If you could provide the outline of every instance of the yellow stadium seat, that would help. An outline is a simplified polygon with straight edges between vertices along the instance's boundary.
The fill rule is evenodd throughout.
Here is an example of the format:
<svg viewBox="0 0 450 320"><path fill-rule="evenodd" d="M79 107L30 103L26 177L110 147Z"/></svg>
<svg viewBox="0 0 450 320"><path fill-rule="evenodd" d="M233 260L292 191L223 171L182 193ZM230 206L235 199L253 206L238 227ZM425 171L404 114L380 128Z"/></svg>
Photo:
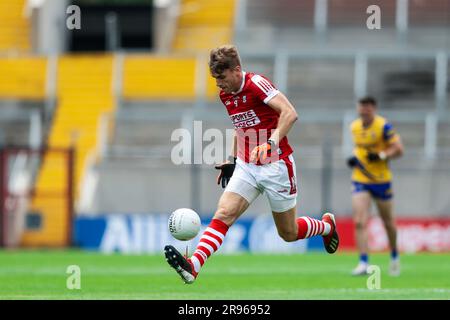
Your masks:
<svg viewBox="0 0 450 320"><path fill-rule="evenodd" d="M225 43L230 43L232 39L232 34L235 11L235 0L182 0L181 5L180 16L178 20L177 29L173 46L174 50L183 52L187 51L196 52L205 52L212 48Z"/></svg>
<svg viewBox="0 0 450 320"><path fill-rule="evenodd" d="M149 56L131 56L124 59L123 92L124 98L131 99L158 99L162 98L185 99L193 99L195 96L195 86L196 66L197 60L193 58L164 58Z"/></svg>
<svg viewBox="0 0 450 320"><path fill-rule="evenodd" d="M2 0L0 3L0 52L13 50L18 51L29 51L30 47L30 22L24 15L24 11L26 0Z"/></svg>
<svg viewBox="0 0 450 320"><path fill-rule="evenodd" d="M44 99L46 94L45 90L46 84L47 60L46 58L31 57L20 57L18 58L0 58L0 98L12 98L28 100L33 99Z"/></svg>

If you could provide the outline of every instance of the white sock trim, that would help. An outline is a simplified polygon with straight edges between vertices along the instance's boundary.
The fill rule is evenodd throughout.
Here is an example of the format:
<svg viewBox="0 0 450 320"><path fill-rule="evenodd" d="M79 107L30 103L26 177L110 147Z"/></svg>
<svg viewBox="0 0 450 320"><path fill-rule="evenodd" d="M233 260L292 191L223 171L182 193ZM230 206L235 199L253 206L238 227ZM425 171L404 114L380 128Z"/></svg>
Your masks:
<svg viewBox="0 0 450 320"><path fill-rule="evenodd" d="M193 264L195 272L199 272L199 271L201 267L201 266L200 262L197 257L193 256L191 257L191 261Z"/></svg>
<svg viewBox="0 0 450 320"><path fill-rule="evenodd" d="M197 245L200 246L201 246L209 250L211 256L215 251L214 248L207 243L202 241Z"/></svg>
<svg viewBox="0 0 450 320"><path fill-rule="evenodd" d="M311 223L309 219L310 218L304 217L300 217L306 222L307 226L307 231L305 237L305 238L309 238L310 234L312 230Z"/></svg>
<svg viewBox="0 0 450 320"><path fill-rule="evenodd" d="M207 231L215 235L221 239L223 241L225 236L223 234L216 230L210 227L207 227L205 231Z"/></svg>
<svg viewBox="0 0 450 320"><path fill-rule="evenodd" d="M212 242L216 245L217 249L222 245L214 238L207 235L203 235L202 238L204 238Z"/></svg>
<svg viewBox="0 0 450 320"><path fill-rule="evenodd" d="M329 223L321 221L323 222L325 226L324 230L322 234L323 235L325 236L329 234L331 230L331 225Z"/></svg>
<svg viewBox="0 0 450 320"><path fill-rule="evenodd" d="M200 249L198 249L194 252L197 253L202 257L204 262L206 262L206 261L208 258L207 254L202 250Z"/></svg>

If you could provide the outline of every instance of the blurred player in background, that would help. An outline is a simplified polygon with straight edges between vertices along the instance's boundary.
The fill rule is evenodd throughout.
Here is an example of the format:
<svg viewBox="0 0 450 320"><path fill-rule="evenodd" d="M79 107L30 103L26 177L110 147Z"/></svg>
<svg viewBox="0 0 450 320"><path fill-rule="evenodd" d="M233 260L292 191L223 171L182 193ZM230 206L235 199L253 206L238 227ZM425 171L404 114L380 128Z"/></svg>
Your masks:
<svg viewBox="0 0 450 320"><path fill-rule="evenodd" d="M296 203L297 191L295 161L292 155L293 151L287 140L287 134L297 119L297 112L288 99L266 78L260 75L243 71L236 46L227 45L211 50L209 65L211 74L220 90L220 98L226 109L235 128L235 134L232 147L232 153L226 162L215 168L221 170L217 180L225 189L218 203L218 207L210 224L202 236L196 250L190 258L184 257L172 246L165 246L165 253L167 261L180 275L186 283L192 283L206 261L221 245L229 228L261 193L265 193L269 201L276 227L281 238L288 242L296 241L318 235L322 235L326 252L333 253L338 249L339 241L333 213L325 213L320 221L309 217L296 217Z"/></svg>
<svg viewBox="0 0 450 320"><path fill-rule="evenodd" d="M359 263L352 273L354 275L366 275L369 264L368 251L368 239L367 228L372 198L375 203L386 230L391 251L390 275L400 275L400 263L397 245L397 233L393 215L391 182L392 175L388 165L388 160L403 156L403 147L400 137L394 130L392 125L385 119L377 114L377 103L373 97L366 97L359 100L357 111L360 117L352 122L350 128L354 143L353 156L347 160L349 166L353 169L352 178L352 204L357 246L360 256Z"/></svg>

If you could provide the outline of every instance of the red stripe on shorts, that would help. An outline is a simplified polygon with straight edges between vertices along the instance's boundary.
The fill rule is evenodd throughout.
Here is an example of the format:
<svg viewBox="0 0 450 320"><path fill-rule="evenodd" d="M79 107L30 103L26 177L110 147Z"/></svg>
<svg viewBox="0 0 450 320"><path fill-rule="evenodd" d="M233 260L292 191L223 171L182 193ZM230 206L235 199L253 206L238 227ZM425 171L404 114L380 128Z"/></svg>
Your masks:
<svg viewBox="0 0 450 320"><path fill-rule="evenodd" d="M290 194L294 194L297 192L295 180L295 174L293 169L293 165L289 157L287 157L282 160L285 162L288 171L288 175L291 188L290 189Z"/></svg>

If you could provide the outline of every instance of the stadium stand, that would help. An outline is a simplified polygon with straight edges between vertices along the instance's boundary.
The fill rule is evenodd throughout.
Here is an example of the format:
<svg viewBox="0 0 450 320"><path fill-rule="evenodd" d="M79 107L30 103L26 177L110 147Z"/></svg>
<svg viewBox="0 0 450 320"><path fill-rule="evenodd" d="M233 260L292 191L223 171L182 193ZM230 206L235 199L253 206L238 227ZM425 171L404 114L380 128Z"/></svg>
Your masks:
<svg viewBox="0 0 450 320"><path fill-rule="evenodd" d="M278 1L262 0L251 0L247 2L247 7L248 19L251 24L256 24L261 25L266 24L270 24L275 26L312 27L313 23L315 2L314 0L297 1L293 0L282 0Z"/></svg>
<svg viewBox="0 0 450 320"><path fill-rule="evenodd" d="M449 17L450 19L450 11L449 13L450 3L446 0L411 0L409 6L409 19L412 27L417 26L445 26L450 24Z"/></svg>
<svg viewBox="0 0 450 320"><path fill-rule="evenodd" d="M172 99L184 99L193 100L196 95L195 80L197 60L190 58L181 58L153 57L145 55L143 56L134 56L126 57L124 61L123 86L123 98L132 100L137 99L145 100L171 98Z"/></svg>
<svg viewBox="0 0 450 320"><path fill-rule="evenodd" d="M85 56L68 56L60 58L58 76L58 105L49 137L48 144L55 147L67 147L73 144L77 147L77 161L76 178L78 182L82 176L83 166L89 153L96 145L98 119L102 113L114 111L114 102L112 88L113 57L109 55L103 55L95 56L87 55Z"/></svg>
<svg viewBox="0 0 450 320"><path fill-rule="evenodd" d="M8 102L9 103L0 102L0 146L11 145L26 145L29 143L30 131L30 117L32 112L39 112L41 106L37 105L26 105Z"/></svg>
<svg viewBox="0 0 450 320"><path fill-rule="evenodd" d="M32 247L62 247L71 244L70 233L71 224L70 217L72 216L73 200L70 188L72 184L71 167L71 154L65 151L52 148L52 150L44 153L41 159L41 165L36 178L32 191L30 203L27 215L28 222L22 236L21 245Z"/></svg>
<svg viewBox="0 0 450 320"><path fill-rule="evenodd" d="M400 42L395 25L395 0L328 1L328 27L323 36L315 30L315 0L249 0L245 1L244 30L237 17L241 12L235 1L181 0L180 12L171 53L164 55L125 52L95 55L62 55L57 62L56 93L57 104L47 133L49 147L76 147L76 199L80 196L81 184L89 168L97 170L99 178L91 207L82 213L164 211L169 203L175 207L189 206L193 186L203 194L199 212L212 212L222 189L210 187L216 173L210 165L173 167L170 159L172 147L177 143L170 139L175 129L185 127L194 120L203 120L203 129L216 128L221 131L232 127L217 97L217 88L207 69L208 50L219 44L233 42L238 45L245 69L267 75L295 104L301 118L289 137L296 150L302 185L308 186L302 194L301 210L317 212L322 188L320 178L326 158L323 153L326 143L331 144L333 174L333 207L340 212L349 212L346 186L349 173L344 163L346 119L354 114L354 101L360 84L379 99L381 113L392 115L392 121L404 140L407 153L403 162L395 165L399 176L399 186L431 185L427 177L410 178L417 168L448 168L439 156L448 154L450 149L448 120L436 114L436 52L448 53L450 43L448 6L442 6L443 1L409 1L409 36ZM8 110L15 110L18 103L23 110L26 101L36 110L34 103L47 99L48 57L20 56L0 59L0 105L8 104ZM56 189L63 189L67 176L60 166L65 160L59 155L50 154L44 158L36 180L36 196L31 210L43 212L43 218L52 222L44 226L43 232L26 232L24 244L62 243L65 222L56 216L62 204L53 202L38 195ZM0 1L0 51L29 49L27 22L22 16L24 0ZM4 140L25 143L29 134L28 116L10 117L4 107L2 116L0 123ZM382 6L382 29L374 32L365 29L366 9L371 3ZM445 204L442 199L433 203L429 198L411 211L408 203L399 203L399 211L419 214L426 210L441 213ZM435 119L437 119L436 151L430 159L425 154ZM366 80L358 78L361 65L358 61L361 47L365 49L367 61ZM111 115L111 132L98 134L101 116L106 113ZM90 162L101 152L96 148L102 140L106 151L99 162ZM260 203L253 208L256 213L267 206ZM167 190L179 195L174 200ZM20 134L13 134L20 124Z"/></svg>
<svg viewBox="0 0 450 320"><path fill-rule="evenodd" d="M58 104L55 112L52 126L50 130L47 145L52 148L62 148L75 147L76 152L75 163L75 200L79 193L80 180L82 180L86 162L91 155L95 155L95 149L97 142L97 128L100 117L104 112L114 112L114 106L112 84L113 59L111 55L83 55L61 57L59 61L57 91ZM45 194L67 189L67 169L64 165L67 155L61 153L53 152L45 155L36 182L35 190L36 195L31 205L32 211L41 212L44 223L42 228L38 230L29 230L24 234L23 245L63 245L66 240L66 218L65 210L69 210L63 198L49 197Z"/></svg>
<svg viewBox="0 0 450 320"><path fill-rule="evenodd" d="M160 101L168 100L181 101L194 101L195 99L205 97L210 100L214 98L217 92L214 81L209 76L209 72L205 66L205 59L193 58L189 55L185 57L179 57L171 55L161 57L148 55L134 56L125 56L123 68L123 90L122 95L124 100L145 100L149 101L153 100Z"/></svg>
<svg viewBox="0 0 450 320"><path fill-rule="evenodd" d="M329 3L329 25L334 27L353 26L365 25L367 17L366 11L369 6L376 5L380 7L382 14L383 27L387 26L391 27L395 25L395 14L396 2L388 0L344 0L346 1L338 0L331 0Z"/></svg>
<svg viewBox="0 0 450 320"><path fill-rule="evenodd" d="M436 13L437 21L427 20L428 5L418 1L411 1L408 11L411 15L409 31L419 36L406 37L406 42L400 41L396 26L396 7L394 1L328 1L328 27L322 40L314 28L315 1L292 1L246 0L245 5L244 29L237 23L234 41L240 49L245 69L263 74L274 80L295 104L299 113L299 125L294 127L289 139L296 149L302 185L306 186L302 195L301 210L316 212L322 188L320 180L325 159L322 153L325 143L331 144L333 157L330 161L333 168L333 207L340 212L349 212L346 189L348 172L343 160L343 149L347 129L344 119L349 113L354 116L355 89L358 85L357 54L363 47L368 55L366 90L379 98L381 113L388 115L403 138L407 152L404 161L393 164L399 176L397 184L407 187L414 171L425 163L433 168L442 164L439 159L427 159L425 149L436 106L435 96L436 54L438 50L449 50L446 31L449 21L443 13ZM134 199L130 205L134 212L148 211L150 200L144 194L151 194L152 211L163 211L167 198L159 189L169 188L181 198L170 201L174 207L183 205L191 198L182 192L198 186L202 195L199 211L206 212L213 210L221 190L208 187L216 174L206 165L198 166L198 173L185 174L186 167L176 168L170 164L170 152L176 142L170 142L170 136L175 128L183 127L190 111L198 108L192 119L202 120L203 128L216 128L223 131L231 126L219 102L213 98L199 108L194 100L168 102L159 97L150 98L152 88L141 87L146 91L139 99L128 94L116 113L115 127L106 157L97 167L100 178L92 212L97 212L103 208L124 208L120 201L115 199L114 185L122 181L139 186L127 191L127 197ZM382 7L382 29L372 32L365 27L367 16L366 9L371 3ZM442 199L439 205L424 201L422 205L412 209L407 203L399 203L399 211L415 215L425 211L442 212ZM450 147L445 131L448 125L438 122L437 147L440 156ZM443 11L442 3L432 2L429 12ZM429 185L429 181L419 175L416 184ZM279 59L280 52L288 55L285 66ZM154 188L146 182L150 180L161 182ZM266 207L257 203L254 208L255 213ZM179 178L175 184L168 184L167 179ZM280 74L280 66L286 71ZM124 87L129 85L125 79Z"/></svg>
<svg viewBox="0 0 450 320"><path fill-rule="evenodd" d="M327 48L337 50L354 50L363 48L367 50L407 50L411 51L437 47L444 49L449 40L448 29L450 24L448 15L450 4L446 1L434 0L430 2L418 0L407 1L409 5L407 11L409 16L408 33L403 39L401 33L396 28L396 1L384 0L371 1L367 0L360 1L354 0L337 0L327 1L327 7L325 27L322 33L315 29L315 23L321 24L319 17L315 22L316 10L314 0L300 1L285 0L281 1L257 0L247 0L245 24L237 25L238 31L234 38L241 44L242 50L272 52L284 48L291 50L298 51ZM369 16L365 10L371 5L378 5L381 10L381 29L374 31L366 28L366 21Z"/></svg>
<svg viewBox="0 0 450 320"><path fill-rule="evenodd" d="M28 19L24 17L24 12L26 0L9 0L0 2L0 51L27 51L31 48L29 36L30 32L30 24Z"/></svg>
<svg viewBox="0 0 450 320"><path fill-rule="evenodd" d="M40 114L46 94L46 84L47 58L39 57L23 56L25 57L0 57L0 143L3 145L27 145L29 142L30 118L33 113ZM33 72L28 71L33 70Z"/></svg>
<svg viewBox="0 0 450 320"><path fill-rule="evenodd" d="M232 38L235 0L182 0L181 5L180 14L173 46L175 51L191 51L195 52L202 51L206 51L210 48L223 43L229 43Z"/></svg>
<svg viewBox="0 0 450 320"><path fill-rule="evenodd" d="M47 63L47 59L42 57L22 57L18 58L13 57L9 58L0 58L0 86L0 99L41 100L45 98L45 92ZM30 72L31 69L34 72Z"/></svg>

